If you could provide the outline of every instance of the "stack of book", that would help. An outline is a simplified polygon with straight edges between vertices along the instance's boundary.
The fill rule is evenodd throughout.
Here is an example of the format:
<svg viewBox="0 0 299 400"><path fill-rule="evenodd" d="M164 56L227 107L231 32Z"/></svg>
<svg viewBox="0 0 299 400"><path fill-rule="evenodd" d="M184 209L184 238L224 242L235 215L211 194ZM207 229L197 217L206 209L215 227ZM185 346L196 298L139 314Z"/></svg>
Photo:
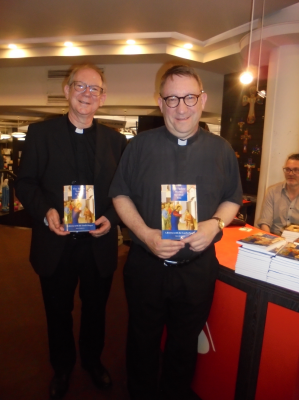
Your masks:
<svg viewBox="0 0 299 400"><path fill-rule="evenodd" d="M299 292L299 243L286 241L298 238L298 234L291 236L287 233L285 237L279 237L266 233L258 233L237 241L240 245L235 270L236 273L270 283L282 287ZM285 230L288 232L295 233L295 230Z"/></svg>
<svg viewBox="0 0 299 400"><path fill-rule="evenodd" d="M281 248L287 242L284 238L265 233L258 233L237 241L240 245L235 270L236 273L249 277L265 281L267 281L267 276L271 260L275 255L277 250Z"/></svg>
<svg viewBox="0 0 299 400"><path fill-rule="evenodd" d="M271 261L267 275L267 282L289 289L299 292L299 243L287 243L281 248L277 252L275 257Z"/></svg>

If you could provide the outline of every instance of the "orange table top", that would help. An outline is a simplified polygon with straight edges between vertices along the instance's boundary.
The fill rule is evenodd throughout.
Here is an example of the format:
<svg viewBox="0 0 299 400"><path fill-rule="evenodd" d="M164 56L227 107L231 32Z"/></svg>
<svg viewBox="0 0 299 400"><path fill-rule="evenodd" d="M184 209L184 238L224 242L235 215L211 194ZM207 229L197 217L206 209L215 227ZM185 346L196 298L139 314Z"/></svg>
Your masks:
<svg viewBox="0 0 299 400"><path fill-rule="evenodd" d="M253 230L249 231L240 230L241 226L229 226L223 229L223 237L220 241L215 244L216 253L219 263L224 266L233 270L234 270L237 258L238 250L239 245L236 242L237 240L242 239L251 235L260 232L264 232L259 229L249 225L246 225L247 228L251 228Z"/></svg>

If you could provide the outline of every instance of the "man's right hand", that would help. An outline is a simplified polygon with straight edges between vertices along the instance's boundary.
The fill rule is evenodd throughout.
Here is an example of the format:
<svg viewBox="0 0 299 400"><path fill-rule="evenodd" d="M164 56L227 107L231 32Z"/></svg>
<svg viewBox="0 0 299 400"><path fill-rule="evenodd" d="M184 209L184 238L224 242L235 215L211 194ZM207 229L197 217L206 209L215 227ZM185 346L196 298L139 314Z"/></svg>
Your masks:
<svg viewBox="0 0 299 400"><path fill-rule="evenodd" d="M51 208L48 212L47 211L46 218L48 223L49 229L55 233L55 234L63 236L70 234L70 232L69 231L65 231L64 228L63 224L60 223L60 218L58 213L56 209Z"/></svg>
<svg viewBox="0 0 299 400"><path fill-rule="evenodd" d="M158 229L152 229L147 226L137 210L135 205L131 199L127 196L121 195L113 198L113 203L118 214L124 223L141 241L145 243L152 252L158 257L162 259L167 259L173 256L180 250L186 246L182 241L177 241L166 239L162 239L162 231Z"/></svg>
<svg viewBox="0 0 299 400"><path fill-rule="evenodd" d="M145 243L154 254L160 258L165 259L171 258L174 255L186 245L183 242L174 240L164 239L161 238L161 230L155 229L150 229L150 227L146 233L145 239Z"/></svg>

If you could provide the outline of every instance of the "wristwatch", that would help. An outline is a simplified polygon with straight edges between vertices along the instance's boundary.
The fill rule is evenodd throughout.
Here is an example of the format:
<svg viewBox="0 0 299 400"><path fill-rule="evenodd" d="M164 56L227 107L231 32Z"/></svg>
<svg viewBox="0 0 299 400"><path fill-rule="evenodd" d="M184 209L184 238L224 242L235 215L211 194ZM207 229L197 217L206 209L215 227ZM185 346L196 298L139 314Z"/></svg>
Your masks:
<svg viewBox="0 0 299 400"><path fill-rule="evenodd" d="M218 221L218 226L220 230L221 231L222 231L225 225L224 221L220 218L218 217L213 217L210 219L214 219Z"/></svg>

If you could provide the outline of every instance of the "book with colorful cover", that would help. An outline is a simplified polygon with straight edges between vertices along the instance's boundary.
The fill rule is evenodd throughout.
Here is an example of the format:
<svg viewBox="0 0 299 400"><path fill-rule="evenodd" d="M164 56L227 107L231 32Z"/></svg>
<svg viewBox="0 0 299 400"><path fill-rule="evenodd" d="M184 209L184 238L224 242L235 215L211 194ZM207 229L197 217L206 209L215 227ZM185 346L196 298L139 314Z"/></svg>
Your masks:
<svg viewBox="0 0 299 400"><path fill-rule="evenodd" d="M284 238L280 237L270 234L261 232L247 237L239 240L236 242L246 248L254 250L260 252L268 253L273 249L277 247L281 247L282 245L286 243L286 241Z"/></svg>
<svg viewBox="0 0 299 400"><path fill-rule="evenodd" d="M282 238L283 237L289 242L299 242L299 225L292 224L284 228L284 230L282 234Z"/></svg>
<svg viewBox="0 0 299 400"><path fill-rule="evenodd" d="M285 240L281 240L283 241L279 242L278 246L275 247L270 250L269 253L273 256L274 256L287 244Z"/></svg>
<svg viewBox="0 0 299 400"><path fill-rule="evenodd" d="M91 231L96 229L95 222L95 213L94 190L94 185L68 185L64 187L63 193L64 207L64 227L66 231L77 232Z"/></svg>
<svg viewBox="0 0 299 400"><path fill-rule="evenodd" d="M281 257L285 258L289 261L297 263L299 268L299 244L295 243L286 243L276 254L277 257Z"/></svg>
<svg viewBox="0 0 299 400"><path fill-rule="evenodd" d="M161 219L162 239L180 240L191 235L197 231L197 204L196 185L180 184L166 184L161 186Z"/></svg>
<svg viewBox="0 0 299 400"><path fill-rule="evenodd" d="M299 243L294 243L288 242L277 252L276 256L272 258L267 276L267 282L292 290L299 292Z"/></svg>
<svg viewBox="0 0 299 400"><path fill-rule="evenodd" d="M290 225L284 228L287 231L295 232L298 233L299 236L299 225L293 224Z"/></svg>

